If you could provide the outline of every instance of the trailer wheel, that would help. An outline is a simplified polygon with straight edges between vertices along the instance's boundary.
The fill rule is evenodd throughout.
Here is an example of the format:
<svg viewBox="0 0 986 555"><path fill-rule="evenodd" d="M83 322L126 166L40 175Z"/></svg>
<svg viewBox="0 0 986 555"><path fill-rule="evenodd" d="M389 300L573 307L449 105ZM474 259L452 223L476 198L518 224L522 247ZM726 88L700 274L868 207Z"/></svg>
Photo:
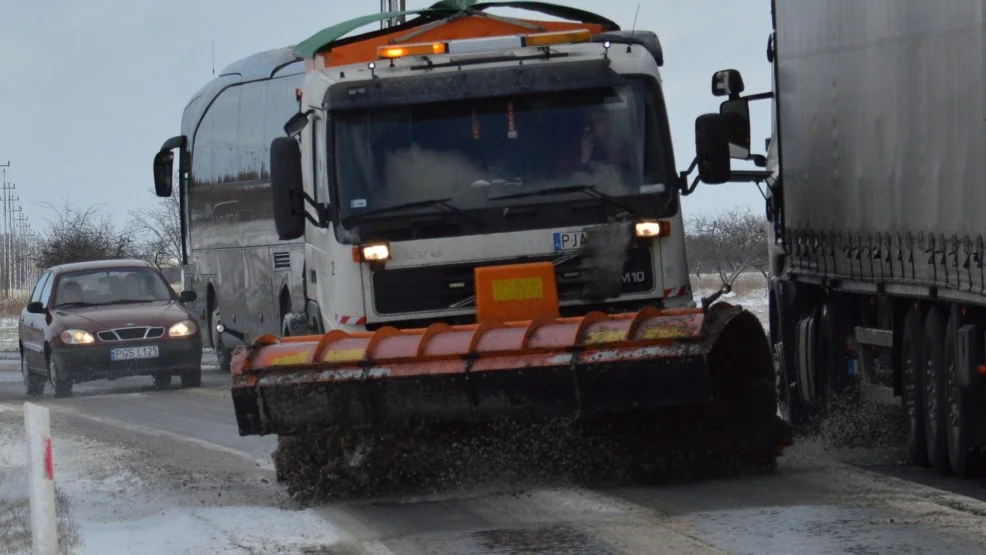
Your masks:
<svg viewBox="0 0 986 555"><path fill-rule="evenodd" d="M906 318L902 343L901 364L902 403L907 429L907 444L909 456L914 465L926 467L930 465L925 432L923 381L922 329L921 316L917 309L911 308Z"/></svg>
<svg viewBox="0 0 986 555"><path fill-rule="evenodd" d="M960 387L958 377L958 342L957 338L959 323L954 315L946 327L944 350L945 397L947 401L944 412L946 419L945 423L948 457L948 462L954 475L963 479L977 477L982 471L982 460L975 446L975 417L978 413L975 397L971 392Z"/></svg>
<svg viewBox="0 0 986 555"><path fill-rule="evenodd" d="M944 340L945 332L941 310L934 306L927 315L924 328L923 348L924 356L924 371L923 376L925 411L925 432L929 462L934 469L942 473L947 473L949 469L946 422L946 405L947 401L945 381Z"/></svg>
<svg viewBox="0 0 986 555"><path fill-rule="evenodd" d="M949 469L949 460L947 443L946 412L947 397L946 392L944 350L943 346L945 333L942 314L939 308L935 307L929 311L925 321L923 350L925 363L923 376L925 411L925 431L929 461L932 467L940 473L947 473Z"/></svg>

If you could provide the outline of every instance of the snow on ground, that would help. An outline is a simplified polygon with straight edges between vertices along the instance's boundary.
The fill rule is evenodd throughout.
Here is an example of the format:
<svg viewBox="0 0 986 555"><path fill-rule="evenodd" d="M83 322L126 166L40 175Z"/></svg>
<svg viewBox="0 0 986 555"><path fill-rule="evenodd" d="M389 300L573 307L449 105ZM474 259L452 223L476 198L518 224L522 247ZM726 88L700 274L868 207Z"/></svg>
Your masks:
<svg viewBox="0 0 986 555"><path fill-rule="evenodd" d="M760 273L742 273L734 282L730 293L720 296L719 300L733 304L737 304L753 313L761 322L766 332L769 328L769 313L766 281ZM691 284L695 301L700 302L701 298L711 295L721 287L721 281L718 276L706 275L699 279L691 276Z"/></svg>
<svg viewBox="0 0 986 555"><path fill-rule="evenodd" d="M0 318L0 352L13 352L18 350L18 318Z"/></svg>
<svg viewBox="0 0 986 555"><path fill-rule="evenodd" d="M209 506L193 496L185 498L164 491L152 468L131 462L138 457L129 449L69 434L53 427L56 490L59 497L60 543L64 553L109 555L118 553L165 554L203 553L302 553L312 549L326 549L344 539L314 510L296 510L259 506ZM26 456L22 409L0 404L0 553L30 554L29 505L27 499Z"/></svg>

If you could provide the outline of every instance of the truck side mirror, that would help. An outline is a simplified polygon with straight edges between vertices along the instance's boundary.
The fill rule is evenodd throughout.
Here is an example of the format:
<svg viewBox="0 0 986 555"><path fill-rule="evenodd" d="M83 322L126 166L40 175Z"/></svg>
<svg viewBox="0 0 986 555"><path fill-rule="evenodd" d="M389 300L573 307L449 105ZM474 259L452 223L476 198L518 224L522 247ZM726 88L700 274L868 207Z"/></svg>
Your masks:
<svg viewBox="0 0 986 555"><path fill-rule="evenodd" d="M713 73L711 87L713 96L727 96L731 99L738 98L741 93L746 89L740 71L733 69L727 69Z"/></svg>
<svg viewBox="0 0 986 555"><path fill-rule="evenodd" d="M305 229L305 209L300 145L294 137L276 137L270 144L270 173L272 196L272 204L276 229L280 240L291 240L302 236Z"/></svg>
<svg viewBox="0 0 986 555"><path fill-rule="evenodd" d="M720 114L704 114L697 118L695 124L695 137L697 162L699 177L705 184L719 184L727 182L731 176L731 166L729 138L725 117Z"/></svg>
<svg viewBox="0 0 986 555"><path fill-rule="evenodd" d="M751 149L751 136L749 104L748 99L728 99L721 103L719 111L724 118L727 129L730 158L745 160L749 158Z"/></svg>
<svg viewBox="0 0 986 555"><path fill-rule="evenodd" d="M173 189L173 151L159 151L154 158L154 178L155 192L158 197L171 197Z"/></svg>

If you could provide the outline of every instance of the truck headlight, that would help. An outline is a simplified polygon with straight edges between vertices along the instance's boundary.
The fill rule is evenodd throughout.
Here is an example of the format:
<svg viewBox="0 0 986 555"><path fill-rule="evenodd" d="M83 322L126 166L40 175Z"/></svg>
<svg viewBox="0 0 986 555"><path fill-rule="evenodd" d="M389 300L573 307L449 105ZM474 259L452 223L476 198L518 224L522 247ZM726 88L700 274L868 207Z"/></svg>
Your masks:
<svg viewBox="0 0 986 555"><path fill-rule="evenodd" d="M388 260L390 257L389 247L385 244L374 244L370 245L362 246L362 256L363 260L373 262L380 262Z"/></svg>
<svg viewBox="0 0 986 555"><path fill-rule="evenodd" d="M635 235L639 238L646 238L663 237L670 234L670 226L669 222L659 221L642 221L635 224Z"/></svg>
<svg viewBox="0 0 986 555"><path fill-rule="evenodd" d="M196 324L190 320L184 320L171 326L168 331L168 335L171 337L187 337L193 335L197 330Z"/></svg>
<svg viewBox="0 0 986 555"><path fill-rule="evenodd" d="M95 342L94 336L88 331L76 329L69 329L62 332L60 336L61 341L66 344L91 344Z"/></svg>

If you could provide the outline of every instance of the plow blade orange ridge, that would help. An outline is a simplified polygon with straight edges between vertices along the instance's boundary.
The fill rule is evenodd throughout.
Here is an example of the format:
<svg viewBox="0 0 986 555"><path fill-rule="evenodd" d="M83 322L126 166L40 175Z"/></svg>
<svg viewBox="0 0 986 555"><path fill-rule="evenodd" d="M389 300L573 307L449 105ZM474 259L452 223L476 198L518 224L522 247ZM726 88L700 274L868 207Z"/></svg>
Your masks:
<svg viewBox="0 0 986 555"><path fill-rule="evenodd" d="M707 357L719 331L707 329L706 315L699 309L663 310L647 308L635 313L612 315L596 312L577 318L545 318L513 323L487 321L468 326L433 325L424 329L400 330L388 326L373 332L350 334L335 329L322 336L287 337L261 336L250 346L238 349L232 358L234 404L240 435L295 435L332 428L427 422L454 422L584 415L641 410L707 401L713 398Z"/></svg>

